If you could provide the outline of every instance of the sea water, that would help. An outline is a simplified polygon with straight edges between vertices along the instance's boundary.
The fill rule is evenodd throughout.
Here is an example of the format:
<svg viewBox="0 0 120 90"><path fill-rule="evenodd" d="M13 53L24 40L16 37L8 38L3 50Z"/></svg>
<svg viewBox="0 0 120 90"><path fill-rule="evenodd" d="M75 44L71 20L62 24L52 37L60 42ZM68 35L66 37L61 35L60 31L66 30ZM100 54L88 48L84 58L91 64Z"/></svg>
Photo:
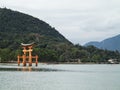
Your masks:
<svg viewBox="0 0 120 90"><path fill-rule="evenodd" d="M0 64L0 90L120 90L120 64L92 64L94 65L88 64L49 64L51 65L43 64L39 64L37 68L34 64L32 67L29 67L17 66L17 64Z"/></svg>

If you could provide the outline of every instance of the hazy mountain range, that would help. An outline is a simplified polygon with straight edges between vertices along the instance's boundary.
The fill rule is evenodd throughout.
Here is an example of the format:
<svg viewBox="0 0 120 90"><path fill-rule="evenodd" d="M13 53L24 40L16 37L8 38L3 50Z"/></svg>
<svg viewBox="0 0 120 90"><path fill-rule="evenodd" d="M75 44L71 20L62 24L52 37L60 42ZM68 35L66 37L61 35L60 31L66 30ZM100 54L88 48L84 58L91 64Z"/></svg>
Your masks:
<svg viewBox="0 0 120 90"><path fill-rule="evenodd" d="M100 42L94 41L86 43L84 46L88 46L92 45L101 49L114 50L115 51L116 50L120 51L120 33L119 35L112 37L106 39Z"/></svg>

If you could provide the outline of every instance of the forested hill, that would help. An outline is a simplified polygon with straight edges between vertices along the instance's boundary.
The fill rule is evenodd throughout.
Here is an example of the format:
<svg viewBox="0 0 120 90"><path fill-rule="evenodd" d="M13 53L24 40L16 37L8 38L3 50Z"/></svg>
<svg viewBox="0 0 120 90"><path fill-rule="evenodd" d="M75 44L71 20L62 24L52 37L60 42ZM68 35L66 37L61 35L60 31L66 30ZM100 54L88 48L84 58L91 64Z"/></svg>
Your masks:
<svg viewBox="0 0 120 90"><path fill-rule="evenodd" d="M30 43L35 42L35 44L32 55L36 55L36 53L39 57L39 62L80 62L92 62L96 63L107 62L107 60L112 58L117 60L120 61L120 53L117 51L109 51L96 48L92 46L84 47L83 47L79 45L74 45L62 35L54 28L52 27L47 23L32 16L8 9L4 8L0 8L0 62L6 62L17 61L17 55L22 55L22 49L20 44L23 43Z"/></svg>
<svg viewBox="0 0 120 90"><path fill-rule="evenodd" d="M36 42L38 47L43 46L52 45L54 42L54 44L65 43L72 44L62 35L54 28L50 26L50 25L43 21L26 14L21 13L16 11L13 11L9 9L4 8L0 8L0 48L10 48L8 47L16 49L20 46L20 43L27 43Z"/></svg>

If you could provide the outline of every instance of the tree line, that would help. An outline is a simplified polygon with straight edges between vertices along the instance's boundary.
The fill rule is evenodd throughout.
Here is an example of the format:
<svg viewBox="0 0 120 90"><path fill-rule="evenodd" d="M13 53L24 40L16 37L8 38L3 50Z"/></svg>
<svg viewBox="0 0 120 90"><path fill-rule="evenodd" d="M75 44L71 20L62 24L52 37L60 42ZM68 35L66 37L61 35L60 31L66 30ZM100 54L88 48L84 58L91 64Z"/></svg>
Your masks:
<svg viewBox="0 0 120 90"><path fill-rule="evenodd" d="M42 47L42 46L38 48L39 47L34 47L33 49L33 53L31 54L36 55L40 56L39 57L39 60L37 61L42 62L53 62L57 63L72 62L78 62L79 59L82 63L92 62L90 63L107 63L108 61L108 59L118 59L116 60L120 61L120 53L117 51L111 51L99 49L93 46L90 46L84 47L78 44L76 45L70 45L63 43L64 44L59 44L52 46ZM0 62L8 62L17 61L17 56L18 54L21 55L23 54L22 49L23 48L20 48L16 50L15 50L8 48L3 48L5 49L0 49Z"/></svg>

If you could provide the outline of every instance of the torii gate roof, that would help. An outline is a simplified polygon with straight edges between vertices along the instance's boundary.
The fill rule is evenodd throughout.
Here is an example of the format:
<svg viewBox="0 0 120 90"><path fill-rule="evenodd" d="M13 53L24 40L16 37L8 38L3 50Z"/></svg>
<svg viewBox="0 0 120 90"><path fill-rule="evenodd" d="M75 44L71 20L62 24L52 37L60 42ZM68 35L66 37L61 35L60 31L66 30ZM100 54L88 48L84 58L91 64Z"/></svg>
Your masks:
<svg viewBox="0 0 120 90"><path fill-rule="evenodd" d="M36 43L33 42L28 44L21 43L21 45L25 47L34 45Z"/></svg>

